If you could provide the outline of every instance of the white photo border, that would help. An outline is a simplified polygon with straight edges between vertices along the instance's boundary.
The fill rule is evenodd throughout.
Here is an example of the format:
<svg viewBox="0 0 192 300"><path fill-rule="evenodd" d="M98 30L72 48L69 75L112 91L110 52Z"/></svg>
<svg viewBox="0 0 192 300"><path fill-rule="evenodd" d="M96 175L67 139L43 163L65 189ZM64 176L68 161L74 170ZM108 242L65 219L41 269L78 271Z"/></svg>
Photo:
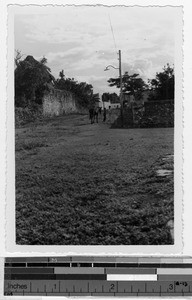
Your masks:
<svg viewBox="0 0 192 300"><path fill-rule="evenodd" d="M15 177L14 144L14 104L12 100L14 97L13 85L14 81L13 74L14 66L13 23L13 16L16 7L14 4L14 12L10 12L13 5L9 6L8 17L8 35L7 39L8 43L8 87L7 91L8 95L7 104L7 146L7 171L6 209L5 253L13 254L18 253L18 255L48 255L52 256L59 255L101 255L105 256L110 255L154 255L166 255L181 254L183 250L182 229L182 209L183 211L182 200L183 197L182 192L182 141L183 137L182 130L182 93L183 88L182 83L182 62L183 58L182 54L183 38L182 34L183 18L183 8L182 1L168 1L146 1L134 1L130 1L129 4L125 1L117 1L107 1L107 4L102 1L107 6L115 5L136 6L173 6L173 8L178 8L180 16L178 20L179 35L176 36L177 45L180 45L176 49L176 62L175 66L176 76L176 90L175 127L174 129L177 136L174 140L175 152L175 173L174 177L175 187L175 215L175 244L168 246L82 246L33 246L15 245L15 203L14 199L15 191ZM51 1L51 4L65 4L58 1ZM45 0L37 3L39 6L40 4L45 5ZM77 1L73 1L70 5L77 4ZM16 1L22 5L23 1ZM78 5L82 5L80 0L78 1ZM50 1L46 1L47 5L50 4ZM91 1L86 5L92 5ZM29 2L34 4L34 0ZM18 10L22 7L17 6Z"/></svg>

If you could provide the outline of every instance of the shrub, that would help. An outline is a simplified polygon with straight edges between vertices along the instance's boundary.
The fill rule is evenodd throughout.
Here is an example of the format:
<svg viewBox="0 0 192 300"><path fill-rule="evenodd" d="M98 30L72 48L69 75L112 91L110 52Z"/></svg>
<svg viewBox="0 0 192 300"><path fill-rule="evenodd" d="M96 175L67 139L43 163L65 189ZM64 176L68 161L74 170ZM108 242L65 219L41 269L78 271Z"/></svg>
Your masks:
<svg viewBox="0 0 192 300"><path fill-rule="evenodd" d="M34 122L37 118L38 119L42 117L42 107L39 105L35 105L35 106L27 107L23 108L21 107L16 107L15 110L15 126L18 127L22 126L30 122Z"/></svg>

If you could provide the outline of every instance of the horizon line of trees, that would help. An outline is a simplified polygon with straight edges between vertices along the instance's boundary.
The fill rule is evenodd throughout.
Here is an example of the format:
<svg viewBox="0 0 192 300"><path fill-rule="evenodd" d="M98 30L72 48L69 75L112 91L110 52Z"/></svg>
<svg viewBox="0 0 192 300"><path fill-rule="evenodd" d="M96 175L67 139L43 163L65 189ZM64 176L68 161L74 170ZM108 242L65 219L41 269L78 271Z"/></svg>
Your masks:
<svg viewBox="0 0 192 300"><path fill-rule="evenodd" d="M150 80L151 79L148 79L148 83L144 82L144 80L137 74L130 75L127 71L122 75L122 92L124 93L128 93L131 95L133 95L135 100L139 100L142 99L143 92L147 90L151 91L150 92L148 99L149 101L158 100L165 100L174 99L174 88L175 84L174 67L171 67L169 63L167 63L167 65L163 67L163 71L161 72L157 72L155 78ZM120 79L119 77L117 78L110 78L108 81L110 87L114 87L120 88Z"/></svg>
<svg viewBox="0 0 192 300"><path fill-rule="evenodd" d="M63 70L60 71L59 78L55 79L51 73L51 69L46 65L48 60L44 57L38 61L33 58L33 56L28 55L24 60L22 58L21 52L17 50L15 58L15 107L23 107L41 105L42 103L44 93L52 88L68 91L76 95L79 105L83 107L90 107L99 101L99 94L93 92L93 86L85 82L79 82L72 78L66 78ZM127 71L122 75L122 92L132 94L135 100L141 100L144 90L149 90L150 92L148 99L151 100L163 100L174 99L174 84L175 86L174 68L167 63L163 68L162 72L156 73L156 78L149 80L147 84L138 74L129 75ZM119 96L115 93L103 93L102 97L102 101L111 101L111 103L119 101ZM115 78L109 78L108 82L110 87L120 88L120 77Z"/></svg>
<svg viewBox="0 0 192 300"><path fill-rule="evenodd" d="M59 78L55 79L51 73L51 69L46 65L48 60L44 57L38 61L33 58L34 57L29 55L24 59L22 59L21 51L16 51L14 76L15 84L15 107L25 107L41 105L42 103L44 93L49 91L53 88L68 91L74 94L77 98L78 104L83 107L93 106L99 99L99 94L93 92L93 86L85 82L79 82L72 78L66 78L62 69L59 74Z"/></svg>
<svg viewBox="0 0 192 300"><path fill-rule="evenodd" d="M102 102L118 103L120 103L120 97L114 92L115 93L111 93L107 92L109 93L103 93L101 99L102 97Z"/></svg>

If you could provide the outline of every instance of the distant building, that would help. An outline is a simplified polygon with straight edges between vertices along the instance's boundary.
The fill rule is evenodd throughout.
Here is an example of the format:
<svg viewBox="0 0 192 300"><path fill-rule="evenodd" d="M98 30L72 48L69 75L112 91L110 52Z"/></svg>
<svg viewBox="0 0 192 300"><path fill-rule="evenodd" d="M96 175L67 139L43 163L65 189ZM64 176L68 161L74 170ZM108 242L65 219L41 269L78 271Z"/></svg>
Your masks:
<svg viewBox="0 0 192 300"><path fill-rule="evenodd" d="M107 109L111 108L112 109L120 108L121 104L120 105L120 100L119 96L115 93L103 93L102 96L102 100L99 105L102 109L106 108Z"/></svg>
<svg viewBox="0 0 192 300"><path fill-rule="evenodd" d="M111 103L111 109L120 108L121 106L121 104L119 103Z"/></svg>
<svg viewBox="0 0 192 300"><path fill-rule="evenodd" d="M112 103L109 101L99 101L98 106L102 108L102 109L106 108L108 111L109 108L114 109L122 107L121 106L121 104L119 103Z"/></svg>

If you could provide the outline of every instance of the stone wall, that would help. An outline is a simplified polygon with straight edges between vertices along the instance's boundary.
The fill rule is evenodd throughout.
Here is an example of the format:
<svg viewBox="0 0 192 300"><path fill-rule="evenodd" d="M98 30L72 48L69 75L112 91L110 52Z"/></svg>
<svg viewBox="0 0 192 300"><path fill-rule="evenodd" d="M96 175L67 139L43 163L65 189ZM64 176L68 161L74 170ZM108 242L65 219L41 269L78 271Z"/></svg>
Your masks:
<svg viewBox="0 0 192 300"><path fill-rule="evenodd" d="M111 108L109 112L109 110L107 110L107 119L108 123L113 124L114 124L119 117L120 115L120 108Z"/></svg>
<svg viewBox="0 0 192 300"><path fill-rule="evenodd" d="M140 128L141 127L174 127L174 101L172 100L164 100L160 101L150 101L145 103L144 106L143 112L139 112L134 115L138 114L138 118L137 122Z"/></svg>
<svg viewBox="0 0 192 300"><path fill-rule="evenodd" d="M70 92L61 90L53 89L52 90L44 95L43 100L43 115L46 116L58 116L60 115L74 113L79 111L76 99L74 95Z"/></svg>
<svg viewBox="0 0 192 300"><path fill-rule="evenodd" d="M122 121L121 113L121 109L117 110L116 109L117 113L115 117L117 118L114 118L114 122L111 124L111 128L131 128L135 127L133 125L133 118L132 109L129 107L127 107L123 109L123 119ZM122 126L122 122L123 120L123 124Z"/></svg>
<svg viewBox="0 0 192 300"><path fill-rule="evenodd" d="M145 104L139 107L138 106L128 107L124 107L123 112L123 127L126 128L137 128L160 127L174 127L174 101L172 100L165 100L161 101L152 101L144 103ZM120 114L120 110L119 113L119 117L118 115L112 124L112 128L118 128L122 127L121 117Z"/></svg>
<svg viewBox="0 0 192 300"><path fill-rule="evenodd" d="M42 118L43 114L42 113L42 107L41 105L37 105L34 107L35 106L23 107L15 107L15 127L21 127L27 124L28 123L34 122L37 120L43 119Z"/></svg>

